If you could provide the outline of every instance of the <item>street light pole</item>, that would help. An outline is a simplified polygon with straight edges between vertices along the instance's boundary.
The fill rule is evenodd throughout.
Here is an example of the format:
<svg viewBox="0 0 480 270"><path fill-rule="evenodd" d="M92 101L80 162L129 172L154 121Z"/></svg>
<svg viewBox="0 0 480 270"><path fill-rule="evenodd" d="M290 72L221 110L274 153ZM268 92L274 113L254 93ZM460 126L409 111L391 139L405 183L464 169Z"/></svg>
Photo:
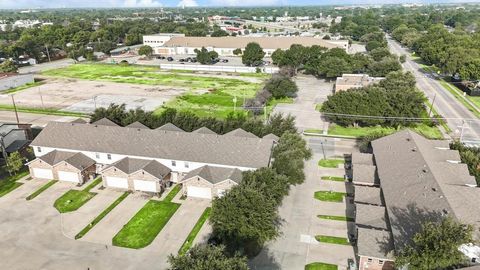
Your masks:
<svg viewBox="0 0 480 270"><path fill-rule="evenodd" d="M11 97L15 113L17 124L21 124L19 122L19 118L15 102L13 93L11 96Z"/></svg>
<svg viewBox="0 0 480 270"><path fill-rule="evenodd" d="M431 104L430 107L429 111L428 116L431 117L431 114L433 107L436 97L436 93L435 93Z"/></svg>

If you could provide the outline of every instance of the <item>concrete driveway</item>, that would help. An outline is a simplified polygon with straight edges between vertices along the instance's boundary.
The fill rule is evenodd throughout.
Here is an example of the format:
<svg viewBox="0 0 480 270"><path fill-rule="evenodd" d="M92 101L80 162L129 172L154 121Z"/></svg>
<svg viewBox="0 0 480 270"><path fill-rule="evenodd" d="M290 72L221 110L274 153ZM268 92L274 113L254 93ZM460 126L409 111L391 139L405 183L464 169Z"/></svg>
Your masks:
<svg viewBox="0 0 480 270"><path fill-rule="evenodd" d="M23 183L23 184L7 194L2 197L0 197L0 201L5 200L11 200L23 198L24 199L43 185L49 182L47 181L49 180L26 180L27 177L26 177L22 179L17 182Z"/></svg>

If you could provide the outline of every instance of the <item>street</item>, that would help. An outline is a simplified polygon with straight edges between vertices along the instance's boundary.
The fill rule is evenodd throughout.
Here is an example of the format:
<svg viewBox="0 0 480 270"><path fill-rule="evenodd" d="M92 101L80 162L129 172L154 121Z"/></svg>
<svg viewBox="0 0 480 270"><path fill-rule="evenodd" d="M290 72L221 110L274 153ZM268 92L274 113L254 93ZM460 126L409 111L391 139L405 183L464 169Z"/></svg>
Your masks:
<svg viewBox="0 0 480 270"><path fill-rule="evenodd" d="M18 115L20 123L25 124L30 124L33 126L44 127L48 123L52 121L65 122L70 122L78 118L78 117L65 116L47 115L42 114L24 113L19 112ZM0 123L16 123L16 117L14 111L0 111Z"/></svg>
<svg viewBox="0 0 480 270"><path fill-rule="evenodd" d="M462 104L438 82L435 78L428 76L421 71L421 67L412 58L409 51L404 48L397 42L387 36L388 44L391 52L400 56L402 55L406 55L406 62L402 64L405 70L412 72L416 79L418 88L423 91L431 103L435 97L434 107L440 115L446 118L447 124L453 132L453 137L462 137L462 141L469 144L480 144L480 120Z"/></svg>

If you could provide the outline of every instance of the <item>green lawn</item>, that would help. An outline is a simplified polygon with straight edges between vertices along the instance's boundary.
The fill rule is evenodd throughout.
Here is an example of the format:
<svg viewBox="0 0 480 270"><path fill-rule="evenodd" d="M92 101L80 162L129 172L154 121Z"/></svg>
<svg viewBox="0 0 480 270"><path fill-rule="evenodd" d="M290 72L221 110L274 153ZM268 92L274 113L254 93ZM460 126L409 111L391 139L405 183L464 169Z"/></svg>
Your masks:
<svg viewBox="0 0 480 270"><path fill-rule="evenodd" d="M38 82L28 83L24 85L14 88L12 88L2 92L4 94L9 94L18 92L32 87L37 86L44 84L44 82L40 82L40 81Z"/></svg>
<svg viewBox="0 0 480 270"><path fill-rule="evenodd" d="M82 113L71 112L61 111L57 109L47 108L44 109L40 108L33 108L17 106L16 108L18 112L19 112L38 114L54 115L63 116L86 117L86 114ZM9 105L1 104L0 106L0 110L5 111L14 111L14 109L13 105Z"/></svg>
<svg viewBox="0 0 480 270"><path fill-rule="evenodd" d="M60 213L63 213L75 211L85 204L92 198L97 194L89 191L103 180L101 178L97 178L91 183L82 190L69 190L55 201L54 206Z"/></svg>
<svg viewBox="0 0 480 270"><path fill-rule="evenodd" d="M171 202L173 199L180 191L182 187L180 184L178 184L174 186L166 196L162 201Z"/></svg>
<svg viewBox="0 0 480 270"><path fill-rule="evenodd" d="M344 245L350 245L350 244L347 238L342 237L338 237L321 235L316 235L315 238L317 241L325 243L337 244Z"/></svg>
<svg viewBox="0 0 480 270"><path fill-rule="evenodd" d="M108 64L78 64L63 68L45 71L41 74L51 76L115 82L122 83L128 83L152 85L159 85L187 89L186 93L168 102L164 106L181 110L190 111L201 116L212 116L222 118L226 117L229 113L234 111L234 105L233 98L237 97L237 111L242 111L243 99L251 98L255 96L256 92L262 88L263 83L258 83L250 82L236 78L227 78L200 76L178 72L165 72L156 67L140 66L132 65L128 66L124 66ZM258 79L267 78L262 76L257 76ZM158 114L161 110L156 111Z"/></svg>
<svg viewBox="0 0 480 270"><path fill-rule="evenodd" d="M323 134L323 130L317 129L307 129L303 131L306 133L310 133Z"/></svg>
<svg viewBox="0 0 480 270"><path fill-rule="evenodd" d="M52 180L47 183L34 192L28 196L27 195L26 200L31 200L38 196L40 194L47 189L59 181L57 180Z"/></svg>
<svg viewBox="0 0 480 270"><path fill-rule="evenodd" d="M6 177L6 179L0 180L0 198L17 188L23 184L16 181L28 175L29 171L28 170L17 173L17 175L15 175Z"/></svg>
<svg viewBox="0 0 480 270"><path fill-rule="evenodd" d="M360 138L369 134L373 132L382 132L386 134L391 134L397 131L397 129L390 127L375 126L369 127L344 127L337 125L330 125L328 132L329 135L337 135L350 137L355 138ZM414 130L421 134L427 138L432 139L443 139L443 136L438 127L434 126L432 127L426 124L422 123L412 127L408 127ZM405 127L401 127L400 129L407 128Z"/></svg>
<svg viewBox="0 0 480 270"><path fill-rule="evenodd" d="M305 265L305 270L338 270L338 266L336 265L325 263L317 262L313 262L315 263L312 263Z"/></svg>
<svg viewBox="0 0 480 270"><path fill-rule="evenodd" d="M83 237L85 235L98 223L109 213L127 197L130 193L129 192L125 192L118 198L109 206L96 217L95 217L91 223L90 223L75 236L75 239L79 239Z"/></svg>
<svg viewBox="0 0 480 270"><path fill-rule="evenodd" d="M335 202L343 202L343 199L346 194L346 193L341 192L325 191L318 191L314 193L314 198L320 200L320 201Z"/></svg>
<svg viewBox="0 0 480 270"><path fill-rule="evenodd" d="M339 216L323 215L318 215L317 217L321 219L331 220L340 221L348 221L353 222L354 220L353 218L344 216Z"/></svg>
<svg viewBox="0 0 480 270"><path fill-rule="evenodd" d="M123 247L138 249L147 246L152 242L179 207L181 205L171 202L150 200L146 204L114 237L112 240L113 245Z"/></svg>
<svg viewBox="0 0 480 270"><path fill-rule="evenodd" d="M204 211L192 230L183 244L179 251L179 254L185 254L191 247L195 238L202 227L209 217L211 212L211 208L207 207Z"/></svg>
<svg viewBox="0 0 480 270"><path fill-rule="evenodd" d="M321 159L320 161L319 159L318 165L321 167L332 168L336 168L340 165L344 163L344 159Z"/></svg>
<svg viewBox="0 0 480 270"><path fill-rule="evenodd" d="M334 176L322 176L321 178L322 180L335 181L344 182L345 180L345 178L344 177Z"/></svg>

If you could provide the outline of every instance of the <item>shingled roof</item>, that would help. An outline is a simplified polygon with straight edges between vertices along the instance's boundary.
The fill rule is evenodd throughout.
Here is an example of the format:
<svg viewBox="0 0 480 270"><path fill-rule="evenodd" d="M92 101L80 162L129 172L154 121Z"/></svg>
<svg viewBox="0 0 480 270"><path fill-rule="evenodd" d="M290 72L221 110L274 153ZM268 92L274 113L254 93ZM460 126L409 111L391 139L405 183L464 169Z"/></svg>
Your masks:
<svg viewBox="0 0 480 270"><path fill-rule="evenodd" d="M193 133L208 134L217 134L217 133L213 131L206 127L202 127L196 130L192 131Z"/></svg>
<svg viewBox="0 0 480 270"><path fill-rule="evenodd" d="M155 129L156 130L172 131L183 132L185 131L181 129L174 125L170 123L167 123Z"/></svg>
<svg viewBox="0 0 480 270"><path fill-rule="evenodd" d="M265 139L271 139L275 141L276 142L277 142L279 141L279 137L271 133L266 135L262 137Z"/></svg>
<svg viewBox="0 0 480 270"><path fill-rule="evenodd" d="M245 137L248 138L258 138L255 134L248 132L240 128L238 128L234 130L224 134L226 136Z"/></svg>
<svg viewBox="0 0 480 270"><path fill-rule="evenodd" d="M141 123L137 121L135 122L134 122L126 126L126 127L133 128L149 129L150 128Z"/></svg>
<svg viewBox="0 0 480 270"><path fill-rule="evenodd" d="M389 232L384 230L369 229L361 228L357 228L357 241L358 255L361 256L373 257L383 259L394 259L394 246Z"/></svg>
<svg viewBox="0 0 480 270"><path fill-rule="evenodd" d="M130 174L142 170L160 179L163 178L171 172L169 168L158 162L154 160L138 159L126 157L126 158L120 160L108 166L105 170L111 167L114 167L128 174Z"/></svg>
<svg viewBox="0 0 480 270"><path fill-rule="evenodd" d="M37 158L52 166L54 166L61 162L66 162L76 168L82 170L91 166L95 164L95 161L81 153L75 152L68 152L55 150Z"/></svg>
<svg viewBox="0 0 480 270"><path fill-rule="evenodd" d="M240 183L242 179L242 172L235 168L229 168L209 166L203 166L188 173L184 178L184 181L194 177L198 176L208 181L213 184L219 183L224 181L228 179L233 181L237 183Z"/></svg>
<svg viewBox="0 0 480 270"><path fill-rule="evenodd" d="M138 129L110 126L50 122L31 144L32 146L47 147L77 151L86 151L102 153L107 153L155 159L159 158L171 160L178 160L232 166L250 168L266 167L269 163L273 140L254 138L240 138L233 136L228 136L192 133L188 132L174 132L161 130Z"/></svg>
<svg viewBox="0 0 480 270"><path fill-rule="evenodd" d="M112 126L119 126L119 125L112 121L107 118L103 118L99 120L96 120L98 121L91 123L94 125Z"/></svg>

